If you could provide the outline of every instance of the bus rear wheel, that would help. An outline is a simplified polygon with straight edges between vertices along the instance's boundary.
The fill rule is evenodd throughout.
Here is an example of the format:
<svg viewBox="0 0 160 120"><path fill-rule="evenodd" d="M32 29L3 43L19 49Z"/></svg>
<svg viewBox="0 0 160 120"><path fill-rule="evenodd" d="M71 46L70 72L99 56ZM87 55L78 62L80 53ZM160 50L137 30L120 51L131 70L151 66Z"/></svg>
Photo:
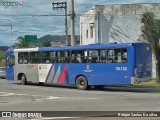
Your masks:
<svg viewBox="0 0 160 120"><path fill-rule="evenodd" d="M23 74L21 77L21 83L22 85L26 85L27 83L26 76Z"/></svg>
<svg viewBox="0 0 160 120"><path fill-rule="evenodd" d="M85 90L89 88L87 79L83 76L79 76L76 80L76 84L77 88L81 90Z"/></svg>

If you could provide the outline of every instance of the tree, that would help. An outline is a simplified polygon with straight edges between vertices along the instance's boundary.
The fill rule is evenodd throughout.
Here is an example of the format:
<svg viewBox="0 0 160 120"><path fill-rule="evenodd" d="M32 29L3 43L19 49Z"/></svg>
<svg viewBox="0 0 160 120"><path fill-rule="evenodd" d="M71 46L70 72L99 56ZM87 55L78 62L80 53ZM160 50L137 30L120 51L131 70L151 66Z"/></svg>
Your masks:
<svg viewBox="0 0 160 120"><path fill-rule="evenodd" d="M29 44L25 42L25 41L24 37L20 36L16 39L20 42L17 44L19 48L28 48L29 46Z"/></svg>
<svg viewBox="0 0 160 120"><path fill-rule="evenodd" d="M50 42L43 42L42 45L43 46L47 47L52 45L51 44Z"/></svg>
<svg viewBox="0 0 160 120"><path fill-rule="evenodd" d="M0 66L3 66L5 58L5 52L3 51L4 52L0 52Z"/></svg>
<svg viewBox="0 0 160 120"><path fill-rule="evenodd" d="M155 56L156 64L156 79L159 84L160 82L160 47L159 43L160 37L160 21L156 19L156 17L154 13L152 12L147 12L143 14L141 20L142 25L141 28L141 33L142 31L141 37L142 39L147 41L151 44L154 56Z"/></svg>

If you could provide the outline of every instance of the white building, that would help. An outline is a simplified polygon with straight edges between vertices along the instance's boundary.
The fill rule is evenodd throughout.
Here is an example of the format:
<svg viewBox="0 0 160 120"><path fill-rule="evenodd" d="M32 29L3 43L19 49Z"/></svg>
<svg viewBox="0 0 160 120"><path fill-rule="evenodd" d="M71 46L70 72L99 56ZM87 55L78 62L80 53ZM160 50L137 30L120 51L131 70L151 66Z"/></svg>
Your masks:
<svg viewBox="0 0 160 120"><path fill-rule="evenodd" d="M94 6L87 12L80 17L80 44L82 45L98 43L102 43L121 42L133 42L137 41L140 37L141 33L140 29L141 25L141 20L142 14L149 11L154 12L155 16L156 14L157 19L160 19L160 3L153 3L151 4L124 4L104 5L96 5ZM153 76L154 78L156 73L155 70L155 60L153 60Z"/></svg>
<svg viewBox="0 0 160 120"><path fill-rule="evenodd" d="M87 12L80 17L80 44L84 44L101 43L120 42L130 42L137 41L139 38L141 33L140 30L141 22L141 18L142 14L148 11L152 11L160 20L160 3L154 3L152 4L125 4L105 5L96 5L94 6Z"/></svg>

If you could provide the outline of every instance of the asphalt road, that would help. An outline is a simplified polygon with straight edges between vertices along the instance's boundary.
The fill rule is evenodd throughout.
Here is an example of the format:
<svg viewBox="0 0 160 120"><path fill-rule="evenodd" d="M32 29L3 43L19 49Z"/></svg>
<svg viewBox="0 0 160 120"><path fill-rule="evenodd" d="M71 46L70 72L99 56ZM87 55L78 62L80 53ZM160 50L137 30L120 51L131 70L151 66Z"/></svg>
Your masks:
<svg viewBox="0 0 160 120"><path fill-rule="evenodd" d="M67 115L68 114L72 114L71 113L70 111L160 111L160 89L159 87L153 88L155 87L145 87L147 88L139 87L106 87L105 89L101 90L96 90L93 88L89 90L85 91L76 89L74 86L63 86L47 85L41 86L37 84L23 85L20 84L15 82L4 80L6 79L0 79L0 111L68 111ZM104 114L100 112L94 113L96 112L87 112L88 116L99 116ZM89 118L86 118L86 120L89 120ZM66 113L61 112L65 115ZM70 115L73 117L77 117L75 116ZM77 113L73 113L74 114L80 113L78 112ZM100 118L103 119L103 117ZM64 118L67 119L69 118Z"/></svg>

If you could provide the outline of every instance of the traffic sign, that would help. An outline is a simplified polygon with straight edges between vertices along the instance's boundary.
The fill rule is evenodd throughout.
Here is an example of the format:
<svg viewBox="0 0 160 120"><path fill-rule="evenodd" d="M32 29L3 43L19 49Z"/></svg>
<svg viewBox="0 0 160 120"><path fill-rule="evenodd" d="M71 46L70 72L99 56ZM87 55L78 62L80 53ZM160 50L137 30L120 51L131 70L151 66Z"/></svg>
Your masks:
<svg viewBox="0 0 160 120"><path fill-rule="evenodd" d="M37 35L25 35L25 42L30 43L38 42L37 41Z"/></svg>

